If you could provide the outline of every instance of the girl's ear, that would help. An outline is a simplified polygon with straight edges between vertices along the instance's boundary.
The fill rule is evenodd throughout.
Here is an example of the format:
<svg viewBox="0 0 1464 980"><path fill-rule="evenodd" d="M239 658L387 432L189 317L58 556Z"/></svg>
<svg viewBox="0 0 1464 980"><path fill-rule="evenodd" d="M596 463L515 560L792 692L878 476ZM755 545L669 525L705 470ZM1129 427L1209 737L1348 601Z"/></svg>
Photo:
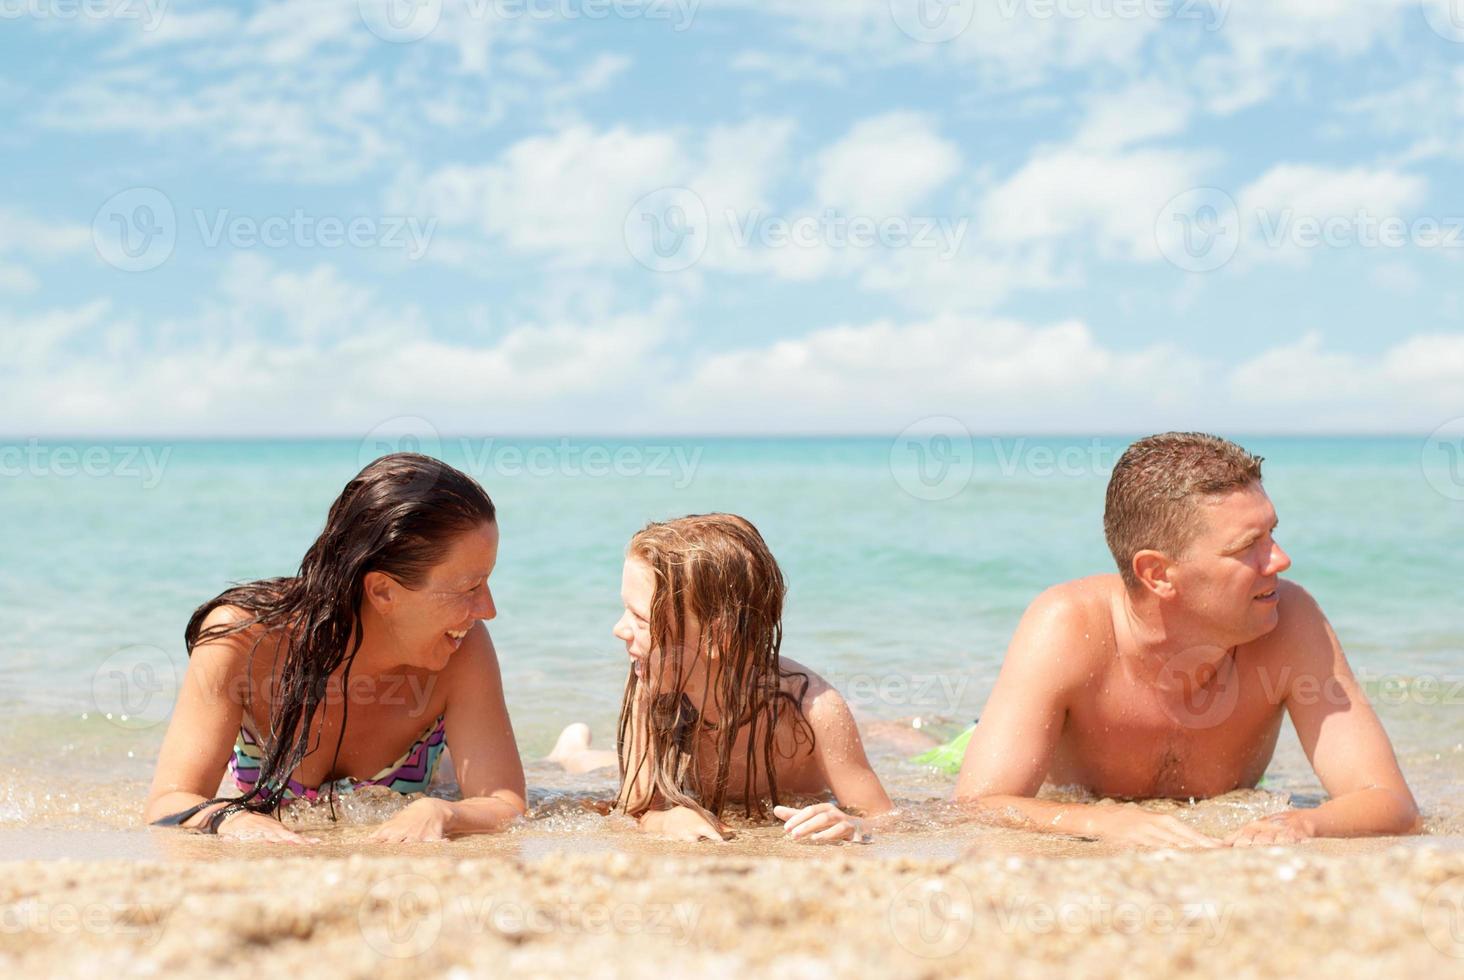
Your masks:
<svg viewBox="0 0 1464 980"><path fill-rule="evenodd" d="M363 578L363 590L366 598L377 612L384 615L389 614L397 602L399 586L391 577L381 572L370 571Z"/></svg>

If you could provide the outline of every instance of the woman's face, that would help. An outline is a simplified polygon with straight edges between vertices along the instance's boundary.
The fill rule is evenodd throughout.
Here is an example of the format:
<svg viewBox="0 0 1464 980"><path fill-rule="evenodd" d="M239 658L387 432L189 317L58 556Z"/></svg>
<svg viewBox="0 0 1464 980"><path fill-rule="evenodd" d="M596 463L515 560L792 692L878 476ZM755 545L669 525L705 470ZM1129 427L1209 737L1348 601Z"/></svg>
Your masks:
<svg viewBox="0 0 1464 980"><path fill-rule="evenodd" d="M403 589L390 617L390 625L399 649L409 665L439 671L462 645L467 634L479 622L493 619L497 613L488 582L496 563L500 532L496 523L485 523L472 531L462 534L451 543L443 560L431 569L424 582L414 589Z"/></svg>

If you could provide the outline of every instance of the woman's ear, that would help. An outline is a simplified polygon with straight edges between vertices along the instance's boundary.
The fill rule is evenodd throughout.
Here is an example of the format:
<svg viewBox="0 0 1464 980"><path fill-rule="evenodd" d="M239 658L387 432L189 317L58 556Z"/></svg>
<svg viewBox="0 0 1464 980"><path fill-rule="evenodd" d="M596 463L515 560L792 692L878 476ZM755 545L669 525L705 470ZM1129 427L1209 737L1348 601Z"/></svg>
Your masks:
<svg viewBox="0 0 1464 980"><path fill-rule="evenodd" d="M363 579L363 589L365 597L379 614L388 615L397 601L399 586L391 577L381 572L373 571L366 573Z"/></svg>

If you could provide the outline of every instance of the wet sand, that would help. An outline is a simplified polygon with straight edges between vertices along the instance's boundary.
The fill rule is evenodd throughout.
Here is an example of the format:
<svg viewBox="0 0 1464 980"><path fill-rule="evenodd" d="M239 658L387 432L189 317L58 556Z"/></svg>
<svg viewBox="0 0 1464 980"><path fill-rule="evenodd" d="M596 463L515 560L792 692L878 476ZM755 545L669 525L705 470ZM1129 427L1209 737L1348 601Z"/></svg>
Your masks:
<svg viewBox="0 0 1464 980"><path fill-rule="evenodd" d="M621 976L659 971L711 976L1111 976L1135 974L1260 977L1339 971L1341 975L1464 975L1464 828L1450 767L1423 785L1428 834L1411 838L1308 842L1297 847L1197 852L1127 852L1093 842L993 827L948 802L950 778L903 764L893 750L879 760L902 811L877 825L872 845L812 846L783 840L780 829L731 818L737 836L727 843L676 844L647 838L623 817L598 813L615 794L612 775L573 776L530 760L531 814L509 833L434 844L380 846L367 839L372 828L408 801L387 791L367 791L342 800L336 823L323 807L289 809L286 822L323 842L307 849L245 842L138 826L145 781L133 776L103 784L46 782L29 771L1 781L0 802L17 813L0 821L0 975L257 976L260 970L330 971L349 976ZM1245 790L1197 803L1147 802L1218 838L1268 812L1320 801L1300 758L1283 751L1273 767L1277 791Z"/></svg>
<svg viewBox="0 0 1464 980"><path fill-rule="evenodd" d="M1458 838L1316 843L1257 851L1100 854L1091 845L1012 832L988 839L952 860L892 856L861 847L804 848L750 834L726 845L669 845L633 838L629 847L568 853L525 847L513 837L344 855L351 842L328 843L308 856L175 834L162 837L163 857L149 860L29 861L0 864L0 966L7 975L213 975L227 977L327 969L348 976L630 975L662 970L728 977L775 971L778 976L1046 976L1077 971L1085 975L1283 976L1343 969L1347 975L1437 976L1464 971L1464 848Z"/></svg>

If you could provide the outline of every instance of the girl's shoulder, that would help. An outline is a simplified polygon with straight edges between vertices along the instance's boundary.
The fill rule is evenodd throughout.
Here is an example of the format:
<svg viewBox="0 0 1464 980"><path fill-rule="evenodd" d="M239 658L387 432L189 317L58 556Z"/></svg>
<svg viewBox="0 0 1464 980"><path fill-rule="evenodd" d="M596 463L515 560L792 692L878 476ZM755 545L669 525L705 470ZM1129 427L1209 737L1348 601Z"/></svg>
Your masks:
<svg viewBox="0 0 1464 980"><path fill-rule="evenodd" d="M830 682L813 670L787 657L780 657L783 690L798 699L804 716L816 724L818 719L841 718L848 713L849 709L842 695Z"/></svg>

